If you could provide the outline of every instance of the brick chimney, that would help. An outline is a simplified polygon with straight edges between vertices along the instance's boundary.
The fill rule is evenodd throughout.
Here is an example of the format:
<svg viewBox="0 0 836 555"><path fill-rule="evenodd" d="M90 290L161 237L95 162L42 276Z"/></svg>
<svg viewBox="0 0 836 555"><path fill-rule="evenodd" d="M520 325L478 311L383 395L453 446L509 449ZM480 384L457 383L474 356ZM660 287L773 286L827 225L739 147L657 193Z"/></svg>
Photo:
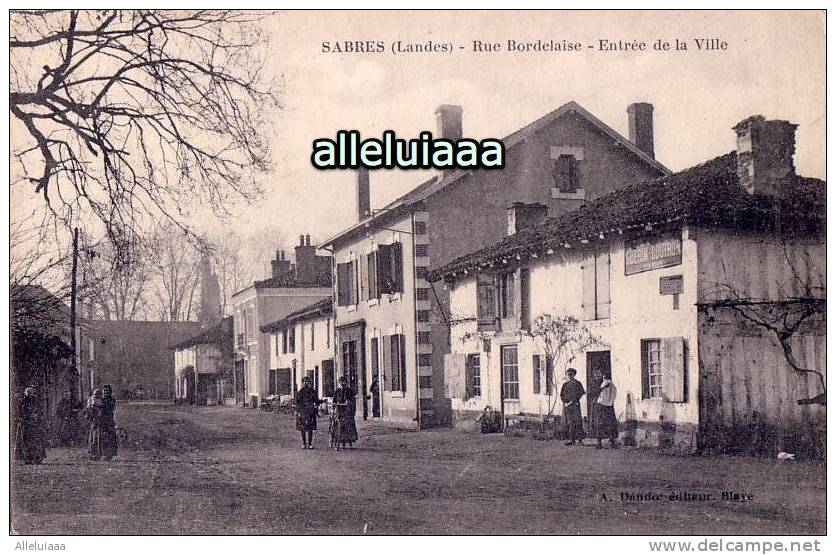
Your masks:
<svg viewBox="0 0 836 555"><path fill-rule="evenodd" d="M357 171L357 205L358 221L362 221L371 214L370 197L370 185L369 172L368 168L360 167Z"/></svg>
<svg viewBox="0 0 836 555"><path fill-rule="evenodd" d="M291 266L290 261L286 259L284 250L277 250L275 259L271 261L272 273L272 277L276 277L282 275L286 273L290 270Z"/></svg>
<svg viewBox="0 0 836 555"><path fill-rule="evenodd" d="M785 193L783 183L786 179L795 175L793 156L795 152L795 132L798 125L782 120L767 120L760 114L745 119L732 128L737 133L737 172L740 185L751 195L759 194L783 197Z"/></svg>
<svg viewBox="0 0 836 555"><path fill-rule="evenodd" d="M507 208L508 223L507 234L510 236L524 229L533 227L544 220L547 216L548 206L538 203L527 204L520 202L515 202Z"/></svg>
<svg viewBox="0 0 836 555"><path fill-rule="evenodd" d="M296 268L296 279L298 282L309 283L315 281L317 276L316 259L316 247L310 244L310 235L300 235L299 240L299 245L295 246Z"/></svg>
<svg viewBox="0 0 836 555"><path fill-rule="evenodd" d="M649 103L634 103L629 105L627 109L628 117L629 140L646 154L655 159L654 148L653 113L653 105Z"/></svg>

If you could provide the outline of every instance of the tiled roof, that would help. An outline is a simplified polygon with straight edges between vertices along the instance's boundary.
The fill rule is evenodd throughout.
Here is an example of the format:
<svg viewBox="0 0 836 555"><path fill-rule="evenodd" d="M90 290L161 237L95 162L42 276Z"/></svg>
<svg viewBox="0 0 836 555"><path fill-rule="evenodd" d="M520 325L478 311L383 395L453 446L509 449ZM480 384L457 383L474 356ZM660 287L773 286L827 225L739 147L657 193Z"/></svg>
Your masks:
<svg viewBox="0 0 836 555"><path fill-rule="evenodd" d="M732 152L680 172L616 190L573 211L546 220L532 228L521 231L495 244L466 255L430 272L429 278L434 281L441 279L454 280L467 272L490 266L512 266L532 255L569 248L583 248L585 244L606 239L615 234L639 233L690 224L707 227L755 231L766 231L775 227L775 199L760 195L750 196L738 183L736 152ZM782 233L813 234L823 232L825 225L825 186L822 180L797 176L789 179L785 185L790 192L785 200L779 201Z"/></svg>
<svg viewBox="0 0 836 555"><path fill-rule="evenodd" d="M318 256L316 259L316 272L314 280L304 281L297 280L296 269L292 269L278 276L274 276L263 280L255 281L254 285L256 289L265 288L330 288L332 285L332 274L331 261L330 257Z"/></svg>
<svg viewBox="0 0 836 555"><path fill-rule="evenodd" d="M567 114L579 114L605 134L632 153L642 161L664 174L669 174L670 170L588 111L575 101L570 101L514 132L503 138L502 142L506 149L509 149L560 117ZM433 177L391 202L373 215L334 236L326 241L323 245L331 245L356 229L364 227L373 221L399 209L424 200L439 190L457 181L468 174L472 170L457 170L441 178Z"/></svg>
<svg viewBox="0 0 836 555"><path fill-rule="evenodd" d="M327 316L333 314L333 296L328 296L308 306L302 308L291 313L279 320L261 326L260 331L264 333L270 333L280 330L297 321L303 321L312 317Z"/></svg>
<svg viewBox="0 0 836 555"><path fill-rule="evenodd" d="M224 351L231 352L233 347L233 317L226 317L214 326L171 347L171 349L176 350L185 349L197 345L202 345L209 344L216 345Z"/></svg>

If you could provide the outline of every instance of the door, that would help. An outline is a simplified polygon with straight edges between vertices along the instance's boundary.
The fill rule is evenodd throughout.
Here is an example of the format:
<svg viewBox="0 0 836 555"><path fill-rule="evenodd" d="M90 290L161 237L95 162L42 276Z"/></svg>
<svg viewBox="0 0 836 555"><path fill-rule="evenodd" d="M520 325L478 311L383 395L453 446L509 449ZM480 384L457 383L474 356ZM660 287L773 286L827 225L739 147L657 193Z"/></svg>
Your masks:
<svg viewBox="0 0 836 555"><path fill-rule="evenodd" d="M587 416L589 420L588 432L591 433L593 409L593 405L600 392L600 383L603 376L611 376L611 353L608 349L607 351L595 351L586 353L587 368L586 373L587 409Z"/></svg>
<svg viewBox="0 0 836 555"><path fill-rule="evenodd" d="M245 361L241 360L242 361L236 361L234 365L234 376L235 398L236 405L244 402L245 382Z"/></svg>

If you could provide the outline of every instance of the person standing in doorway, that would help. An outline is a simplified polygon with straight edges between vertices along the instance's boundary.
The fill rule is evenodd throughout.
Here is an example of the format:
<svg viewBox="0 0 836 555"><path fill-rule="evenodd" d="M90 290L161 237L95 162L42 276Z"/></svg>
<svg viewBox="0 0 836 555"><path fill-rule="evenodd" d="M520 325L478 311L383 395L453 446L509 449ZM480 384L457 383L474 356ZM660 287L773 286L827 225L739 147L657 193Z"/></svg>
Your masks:
<svg viewBox="0 0 836 555"><path fill-rule="evenodd" d="M380 389L378 377L374 376L370 387L370 391L372 398L372 417L381 417L380 402Z"/></svg>
<svg viewBox="0 0 836 555"><path fill-rule="evenodd" d="M611 448L618 448L618 443L619 425L615 415L614 404L617 392L617 388L613 382L610 375L604 373L600 388L600 392L594 404L595 420L595 433L597 441L597 448L602 448L602 439L609 438Z"/></svg>
<svg viewBox="0 0 836 555"><path fill-rule="evenodd" d="M586 393L582 385L576 378L577 371L573 367L566 370L566 382L562 385L560 396L563 403L563 409L565 429L568 440L565 445L574 445L576 441L579 443L583 440L585 436L580 404L580 400Z"/></svg>
<svg viewBox="0 0 836 555"><path fill-rule="evenodd" d="M312 442L313 434L317 427L317 414L319 405L323 402L318 396L312 385L310 377L307 376L302 379L302 387L296 395L297 419L297 429L302 434L303 449L315 449Z"/></svg>

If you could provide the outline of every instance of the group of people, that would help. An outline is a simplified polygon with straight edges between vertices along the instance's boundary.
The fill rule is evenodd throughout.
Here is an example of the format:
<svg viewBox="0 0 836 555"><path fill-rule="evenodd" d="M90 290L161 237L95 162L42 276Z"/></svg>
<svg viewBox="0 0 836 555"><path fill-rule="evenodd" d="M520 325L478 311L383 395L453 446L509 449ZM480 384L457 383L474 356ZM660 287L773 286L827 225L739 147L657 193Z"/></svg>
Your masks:
<svg viewBox="0 0 836 555"><path fill-rule="evenodd" d="M597 448L602 448L602 440L608 438L611 448L618 448L619 427L614 408L617 389L609 375L602 375L598 394L592 406L591 419L594 435L597 440ZM577 372L573 367L566 370L566 381L561 388L560 397L563 403L565 428L567 438L566 445L573 445L582 441L586 436L584 429L580 403L581 398L587 394L583 386L576 378Z"/></svg>
<svg viewBox="0 0 836 555"><path fill-rule="evenodd" d="M339 386L335 391L333 397L333 404L336 410L336 418L338 422L335 439L343 448L347 445L353 448L353 443L357 441L358 437L355 420L356 408L356 392L349 386L347 378L344 376L339 379ZM319 406L326 401L319 398L310 378L306 376L302 381L302 386L296 395L296 405L297 409L296 428L302 435L302 449L314 449L313 442L313 433L317 428L317 415L319 411Z"/></svg>
<svg viewBox="0 0 836 555"><path fill-rule="evenodd" d="M116 404L111 387L107 385L94 390L83 407L74 402L69 392L65 393L56 410L56 414L58 425L57 438L62 445L75 446L81 434L78 418L81 412L90 424L87 435L88 455L91 460L110 460L118 454L118 439L114 415ZM36 386L30 386L25 389L19 407L15 443L16 458L27 464L40 464L46 459L46 422Z"/></svg>

